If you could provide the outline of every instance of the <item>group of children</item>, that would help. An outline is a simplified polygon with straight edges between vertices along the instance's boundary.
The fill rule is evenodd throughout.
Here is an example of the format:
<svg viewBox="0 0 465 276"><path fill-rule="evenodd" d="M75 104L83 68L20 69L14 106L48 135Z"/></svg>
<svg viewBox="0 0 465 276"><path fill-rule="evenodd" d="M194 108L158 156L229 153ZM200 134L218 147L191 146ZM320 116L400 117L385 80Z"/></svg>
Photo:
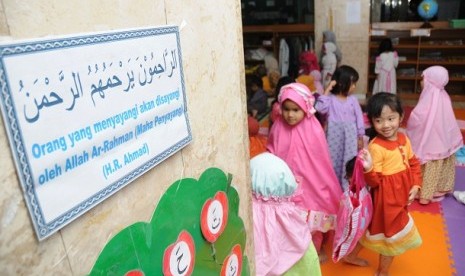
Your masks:
<svg viewBox="0 0 465 276"><path fill-rule="evenodd" d="M336 37L332 31L325 31L323 34L323 45L321 51L322 56L318 58L313 49L304 50L298 56L299 67L297 71L297 75L287 75L282 77L306 85L316 97L324 92L324 87L326 87L336 69L341 63L342 55L336 43ZM260 120L269 109L267 97L276 97L279 92L279 87L278 82L280 79L279 69L272 66L267 66L265 62L265 65L258 65L255 69L253 74L247 75L246 81L247 91L247 107L249 115Z"/></svg>
<svg viewBox="0 0 465 276"><path fill-rule="evenodd" d="M404 113L399 99L394 93L379 91L368 99L365 109L374 134L366 147L364 142L365 128L362 109L357 98L353 95L359 76L355 68L341 64L333 73L324 92L316 100L314 92L307 86L286 78L276 86L279 92L271 114L272 124L266 145L266 153L256 155L251 161L254 198L254 237L260 244L256 249L257 275L299 275L319 275L322 271L312 262L303 262L304 258L311 260L318 254L320 262L326 261L325 244L331 240L329 233L333 232L342 193L348 188L348 178L351 174L346 164L355 157L363 160L364 176L373 198L373 217L367 230L354 250L343 259L347 263L364 266L369 264L357 256L362 247L368 248L380 254L378 267L375 275L387 275L394 258L409 249L421 246L422 240L407 207L417 198L421 204L427 204L437 198L453 191L455 171L454 153L463 145L463 139L455 119L450 99L444 88L448 81L448 71L440 66L433 66L423 72L421 84L422 92L417 105L413 110L408 121L406 133L400 128ZM303 242L294 248L291 247L306 229L310 231L312 243ZM287 211L294 210L291 217L288 213L282 214L287 220L281 219L276 214L284 202ZM265 210L273 217L272 221L257 216ZM273 255L270 251L279 239L278 254ZM294 180L292 190L281 182ZM283 238L272 239L273 231L278 231ZM268 271L275 265L280 273L274 274ZM293 227L287 227L288 219L297 220L292 223ZM277 186L270 190L263 186L268 184ZM290 271L304 271L308 274L294 274ZM281 163L281 169L275 169L274 163ZM317 119L316 114L324 118L323 122ZM270 163L259 165L266 158ZM263 265L268 267L266 271L262 270ZM262 225L266 220L267 226Z"/></svg>

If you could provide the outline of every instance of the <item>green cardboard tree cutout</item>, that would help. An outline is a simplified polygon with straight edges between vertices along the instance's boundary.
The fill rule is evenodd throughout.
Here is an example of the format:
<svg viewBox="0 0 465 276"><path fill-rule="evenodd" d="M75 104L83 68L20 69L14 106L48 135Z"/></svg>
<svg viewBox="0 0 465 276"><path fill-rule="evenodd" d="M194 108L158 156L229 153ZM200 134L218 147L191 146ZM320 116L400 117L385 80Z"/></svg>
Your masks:
<svg viewBox="0 0 465 276"><path fill-rule="evenodd" d="M181 179L172 184L160 200L150 222L138 222L124 229L109 241L100 254L89 275L126 275L130 276L169 275L178 276L199 275L203 276L214 275L228 276L249 275L248 258L242 254L245 248L246 234L242 219L238 215L239 197L237 192L231 185L231 174L228 178L224 172L216 168L209 168L200 177L198 181L191 178Z"/></svg>

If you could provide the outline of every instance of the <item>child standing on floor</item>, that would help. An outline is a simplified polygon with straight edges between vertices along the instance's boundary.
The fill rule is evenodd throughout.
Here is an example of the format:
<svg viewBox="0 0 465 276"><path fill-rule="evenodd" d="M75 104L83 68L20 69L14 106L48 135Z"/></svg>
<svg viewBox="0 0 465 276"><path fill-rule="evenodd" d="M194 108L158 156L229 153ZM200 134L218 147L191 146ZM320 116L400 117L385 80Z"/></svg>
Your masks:
<svg viewBox="0 0 465 276"><path fill-rule="evenodd" d="M378 267L375 275L383 276L387 274L395 256L399 255L410 249L419 247L422 241L412 218L408 212L407 206L412 202L421 188L422 182L420 163L413 152L410 141L404 133L398 132L403 115L403 110L399 100L395 95L385 92L380 92L369 99L367 105L367 115L377 135L369 144L368 150L363 150L361 156L365 173L364 178L371 189L373 201L373 217L366 233L360 241L363 246L373 250L380 254Z"/></svg>
<svg viewBox="0 0 465 276"><path fill-rule="evenodd" d="M455 117L450 98L445 88L448 82L449 77L447 69L441 66L432 66L423 71L422 78L420 83L422 90L419 100L412 112L407 123L407 133L412 142L412 146L422 165L423 183L423 187L419 195L419 203L423 204L427 204L434 200L441 199L446 193L450 193L454 190L455 176L455 154L463 145L463 139Z"/></svg>
<svg viewBox="0 0 465 276"><path fill-rule="evenodd" d="M256 118L261 116L266 113L268 106L268 96L263 89L263 84L261 78L257 76L252 76L250 80L250 95L247 103L248 113L250 110L252 117Z"/></svg>
<svg viewBox="0 0 465 276"><path fill-rule="evenodd" d="M311 71L315 70L320 71L320 68L316 54L312 51L305 51L300 54L299 59L299 65L300 63L299 71L299 75L302 74L309 75Z"/></svg>
<svg viewBox="0 0 465 276"><path fill-rule="evenodd" d="M337 61L337 66L341 65L342 59L342 53L340 50L336 41L336 36L334 32L329 30L327 30L323 32L323 44L326 42L330 42L334 44L336 47L335 53Z"/></svg>
<svg viewBox="0 0 465 276"><path fill-rule="evenodd" d="M288 164L301 188L302 193L292 198L294 202L309 213L308 219L314 243L320 257L322 263L328 258L322 247L324 233L334 229L334 224L339 206L339 201L342 191L331 165L331 161L323 129L314 115L316 111L314 107L314 97L305 85L298 83L292 83L281 87L278 101L281 107L282 116L277 118L273 124L268 139L267 150L284 160Z"/></svg>
<svg viewBox="0 0 465 276"><path fill-rule="evenodd" d="M257 119L253 118L251 114L249 114L248 117L248 124L249 144L249 148L250 158L252 158L257 155L261 153L266 152L266 145L267 139L266 135L263 135L259 133L260 127L259 123Z"/></svg>
<svg viewBox="0 0 465 276"><path fill-rule="evenodd" d="M377 76L374 85L372 93L375 94L379 92L389 92L396 95L396 68L398 64L398 55L392 46L392 42L390 38L384 38L380 43L378 50L378 54L376 58L375 67L375 73Z"/></svg>
<svg viewBox="0 0 465 276"><path fill-rule="evenodd" d="M323 46L323 52L324 54L321 61L322 63L322 68L321 72L322 76L322 82L324 87L328 86L333 74L335 71L337 67L337 59L335 53L336 49L337 49L335 44L331 42L325 42Z"/></svg>
<svg viewBox="0 0 465 276"><path fill-rule="evenodd" d="M256 272L256 276L287 275L321 275L320 266L317 253L311 239L310 229L307 224L304 210L295 205L291 200L298 192L298 185L289 167L283 160L271 153L264 152L251 159L250 164L253 196L252 198Z"/></svg>
<svg viewBox="0 0 465 276"><path fill-rule="evenodd" d="M357 155L358 151L363 147L363 137L365 133L365 129L362 110L357 98L353 95L359 76L355 69L346 65L342 65L334 73L331 83L326 89L325 93L319 97L316 106L317 111L326 118L326 135L332 160L332 164L341 186L345 190L348 186L348 182L345 176L346 174L345 165L353 156Z"/></svg>

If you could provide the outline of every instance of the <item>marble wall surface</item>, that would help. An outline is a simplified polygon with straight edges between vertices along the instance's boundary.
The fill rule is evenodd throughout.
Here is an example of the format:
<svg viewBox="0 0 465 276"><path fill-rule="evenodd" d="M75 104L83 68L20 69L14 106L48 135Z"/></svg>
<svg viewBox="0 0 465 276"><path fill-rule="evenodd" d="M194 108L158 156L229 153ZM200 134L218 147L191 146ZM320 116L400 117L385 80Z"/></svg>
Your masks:
<svg viewBox="0 0 465 276"><path fill-rule="evenodd" d="M367 91L369 48L370 5L370 1L356 0L315 0L315 30L316 50L321 49L322 41L322 33L326 30L332 30L336 36L338 45L343 55L342 64L350 65L356 69L360 76L355 93L359 94L360 98L364 98Z"/></svg>
<svg viewBox="0 0 465 276"><path fill-rule="evenodd" d="M180 178L189 177L197 178L206 168L214 166L234 175L233 184L241 195L240 215L244 221L248 235L246 253L253 266L252 216L250 194L248 142L246 119L246 103L243 58L240 2L223 0L187 1L174 0L168 1L141 1L41 0L28 1L0 0L0 40L8 40L162 25L174 25L183 26L180 33L189 116L193 137L192 143L111 197L45 240L40 242L36 239L17 176L3 121L0 127L0 182L2 186L0 197L0 267L2 275L82 275L88 273L100 252L109 239L124 228L138 221L148 221L160 197L171 183Z"/></svg>

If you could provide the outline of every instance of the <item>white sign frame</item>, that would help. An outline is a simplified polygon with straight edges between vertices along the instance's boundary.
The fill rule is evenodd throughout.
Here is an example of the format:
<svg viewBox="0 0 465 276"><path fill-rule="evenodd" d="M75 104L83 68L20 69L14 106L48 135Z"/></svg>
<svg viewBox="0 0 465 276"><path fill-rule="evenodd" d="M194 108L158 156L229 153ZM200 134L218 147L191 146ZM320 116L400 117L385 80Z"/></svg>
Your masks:
<svg viewBox="0 0 465 276"><path fill-rule="evenodd" d="M188 117L179 33L177 25L139 29L124 30L0 44L0 61L1 111L24 196L38 239L42 240L48 237L190 143L192 135Z"/></svg>
<svg viewBox="0 0 465 276"><path fill-rule="evenodd" d="M415 37L422 37L420 36L429 37L431 34L431 29L425 28L420 28L418 29L411 29L410 32L410 36Z"/></svg>

